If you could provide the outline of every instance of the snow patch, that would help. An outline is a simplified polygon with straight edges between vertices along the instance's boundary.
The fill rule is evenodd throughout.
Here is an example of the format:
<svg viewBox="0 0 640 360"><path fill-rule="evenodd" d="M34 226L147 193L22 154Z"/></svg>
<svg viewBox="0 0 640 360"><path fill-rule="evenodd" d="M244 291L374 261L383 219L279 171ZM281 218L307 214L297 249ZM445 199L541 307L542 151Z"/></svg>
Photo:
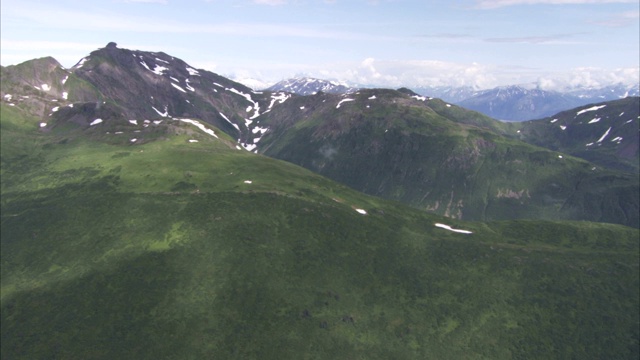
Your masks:
<svg viewBox="0 0 640 360"><path fill-rule="evenodd" d="M624 112L623 112L618 116L621 117L624 115Z"/></svg>
<svg viewBox="0 0 640 360"><path fill-rule="evenodd" d="M198 121L190 119L174 118L174 120L189 123L197 127L204 132L216 138L218 138L218 137L213 130L207 128L202 124Z"/></svg>
<svg viewBox="0 0 640 360"><path fill-rule="evenodd" d="M232 122L221 112L219 112L219 113L223 119L224 119L235 128L239 131L240 131L240 129L238 125Z"/></svg>
<svg viewBox="0 0 640 360"><path fill-rule="evenodd" d="M42 84L41 87L43 91L48 91L52 88L47 84Z"/></svg>
<svg viewBox="0 0 640 360"><path fill-rule="evenodd" d="M187 66L186 69L189 73L190 75L195 76L200 76L199 72L197 70Z"/></svg>
<svg viewBox="0 0 640 360"><path fill-rule="evenodd" d="M602 105L600 106L595 106L585 109L581 110L577 112L577 115L580 115L584 113L592 111L596 111L605 107L606 107L606 105Z"/></svg>
<svg viewBox="0 0 640 360"><path fill-rule="evenodd" d="M271 111L272 108L275 104L277 102L280 104L284 103L287 99L291 97L291 95L283 92L279 92L281 93L272 94L271 97L271 101L266 112Z"/></svg>
<svg viewBox="0 0 640 360"><path fill-rule="evenodd" d="M343 99L337 104L336 109L339 109L342 104L346 102L356 101L354 100L356 99L345 98L347 99Z"/></svg>
<svg viewBox="0 0 640 360"><path fill-rule="evenodd" d="M55 107L50 111L55 112L57 112L59 109L59 107Z"/></svg>
<svg viewBox="0 0 640 360"><path fill-rule="evenodd" d="M367 214L366 210L362 209L355 209L355 211L363 215L367 215Z"/></svg>
<svg viewBox="0 0 640 360"><path fill-rule="evenodd" d="M190 139L189 142L192 143L198 143L198 140L192 139Z"/></svg>
<svg viewBox="0 0 640 360"><path fill-rule="evenodd" d="M5 100L7 101L11 101L12 97L12 95L11 94L8 94L4 95Z"/></svg>
<svg viewBox="0 0 640 360"><path fill-rule="evenodd" d="M250 152L257 148L257 145L253 144L247 144L241 143L242 147L246 149L244 150L250 151Z"/></svg>
<svg viewBox="0 0 640 360"><path fill-rule="evenodd" d="M589 124L596 123L600 121L602 119L600 118L596 118L592 119L592 120L587 123Z"/></svg>
<svg viewBox="0 0 640 360"><path fill-rule="evenodd" d="M609 134L610 130L613 128L609 127L608 129L597 142L597 143L601 143Z"/></svg>
<svg viewBox="0 0 640 360"><path fill-rule="evenodd" d="M300 110L304 110L305 108L305 106L303 106L299 107Z"/></svg>
<svg viewBox="0 0 640 360"><path fill-rule="evenodd" d="M137 141L137 138L132 138L134 139L130 139L130 143L131 141L132 143Z"/></svg>
<svg viewBox="0 0 640 360"><path fill-rule="evenodd" d="M613 139L612 138L611 142L617 142L619 145L621 141L622 143L623 137L617 137Z"/></svg>
<svg viewBox="0 0 640 360"><path fill-rule="evenodd" d="M560 126L561 130L564 130L562 131L566 130L567 127L562 125Z"/></svg>
<svg viewBox="0 0 640 360"><path fill-rule="evenodd" d="M170 64L168 61L160 59L156 57L155 60L158 61L168 64Z"/></svg>
<svg viewBox="0 0 640 360"><path fill-rule="evenodd" d="M158 124L162 123L162 120L155 120L152 122L156 125L160 125Z"/></svg>
<svg viewBox="0 0 640 360"><path fill-rule="evenodd" d="M88 59L88 58L84 57L86 58L81 59L77 65L76 64L76 69L77 69L81 68Z"/></svg>
<svg viewBox="0 0 640 360"><path fill-rule="evenodd" d="M187 91L178 85L174 83L171 83L172 86L177 89L183 92L183 93L187 93Z"/></svg>
<svg viewBox="0 0 640 360"><path fill-rule="evenodd" d="M152 106L153 110L155 110L160 116L164 117L168 117L168 109L167 111L168 106L165 106L165 110L164 112L160 112L159 110Z"/></svg>
<svg viewBox="0 0 640 360"><path fill-rule="evenodd" d="M451 231L459 233L468 234L472 234L472 232L467 230L457 229L452 228L451 226L439 223L436 223L435 226L441 228Z"/></svg>
<svg viewBox="0 0 640 360"><path fill-rule="evenodd" d="M253 134L257 134L259 132L263 135L268 129L269 128L255 127L252 131Z"/></svg>
<svg viewBox="0 0 640 360"><path fill-rule="evenodd" d="M60 82L64 85L66 83L69 77L69 75L68 75Z"/></svg>
<svg viewBox="0 0 640 360"><path fill-rule="evenodd" d="M42 122L39 124L40 128L46 127L47 125L47 123L43 122Z"/></svg>
<svg viewBox="0 0 640 360"><path fill-rule="evenodd" d="M427 98L423 96L419 96L415 95L410 97L420 101L426 101L427 99Z"/></svg>
<svg viewBox="0 0 640 360"><path fill-rule="evenodd" d="M187 90L189 90L193 92L195 92L195 89L192 87L191 87L189 79L186 79L186 86Z"/></svg>
<svg viewBox="0 0 640 360"><path fill-rule="evenodd" d="M103 120L99 118L94 120L90 123L90 126L92 126L102 123L103 121Z"/></svg>
<svg viewBox="0 0 640 360"><path fill-rule="evenodd" d="M63 92L62 94L62 98L66 100L68 99L68 92Z"/></svg>
<svg viewBox="0 0 640 360"><path fill-rule="evenodd" d="M558 121L558 119L554 119L549 122L552 123L552 124Z"/></svg>
<svg viewBox="0 0 640 360"><path fill-rule="evenodd" d="M147 64L143 61L142 61L139 63L147 69L147 70L152 71Z"/></svg>
<svg viewBox="0 0 640 360"><path fill-rule="evenodd" d="M446 107L450 107L453 105L450 104L446 104Z"/></svg>
<svg viewBox="0 0 640 360"><path fill-rule="evenodd" d="M250 180L245 180L244 183L247 184L252 184L252 181Z"/></svg>
<svg viewBox="0 0 640 360"><path fill-rule="evenodd" d="M166 70L170 70L167 68L156 64L155 68L151 71L158 75L163 75L163 72Z"/></svg>
<svg viewBox="0 0 640 360"><path fill-rule="evenodd" d="M258 102L257 102L252 99L250 94L246 94L234 88L225 88L225 90L230 91L239 95L245 98L245 99L253 104L253 109L255 109L255 111L254 115L250 117L250 119L254 119L260 115L259 110L259 106Z"/></svg>
<svg viewBox="0 0 640 360"><path fill-rule="evenodd" d="M376 99L376 95L374 95L372 96L367 99L372 100Z"/></svg>
<svg viewBox="0 0 640 360"><path fill-rule="evenodd" d="M130 123L134 125L138 125L137 120L129 120L129 124Z"/></svg>

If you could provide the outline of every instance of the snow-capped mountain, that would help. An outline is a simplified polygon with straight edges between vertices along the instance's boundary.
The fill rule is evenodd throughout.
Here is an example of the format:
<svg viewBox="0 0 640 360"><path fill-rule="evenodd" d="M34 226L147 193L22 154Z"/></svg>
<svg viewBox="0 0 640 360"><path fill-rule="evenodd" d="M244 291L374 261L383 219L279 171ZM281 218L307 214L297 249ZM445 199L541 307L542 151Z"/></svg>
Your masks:
<svg viewBox="0 0 640 360"><path fill-rule="evenodd" d="M481 91L471 97L456 103L463 107L481 112L491 117L502 120L511 121L522 121L540 118L552 115L560 111L576 107L589 102L576 97L572 95L538 89L530 89L523 86L516 85L512 85Z"/></svg>
<svg viewBox="0 0 640 360"><path fill-rule="evenodd" d="M640 95L640 85L626 85L622 84L612 85L600 88L591 88L577 87L553 91L540 89L536 84L520 84L481 90L477 88L468 86L462 87L419 87L412 89L418 94L442 99L469 109L477 111L494 118L511 121L520 121L543 118L568 109L597 102L616 100Z"/></svg>
<svg viewBox="0 0 640 360"><path fill-rule="evenodd" d="M313 78L303 77L305 78L294 78L281 81L268 88L269 91L283 91L300 95L312 95L319 92L339 94L343 94L355 92L358 89L349 86L343 83L341 83Z"/></svg>
<svg viewBox="0 0 640 360"><path fill-rule="evenodd" d="M616 85L612 85L601 88L587 88L581 87L568 90L567 93L590 102L596 102L614 100L630 97L635 97L640 96L640 84L631 85L617 84Z"/></svg>

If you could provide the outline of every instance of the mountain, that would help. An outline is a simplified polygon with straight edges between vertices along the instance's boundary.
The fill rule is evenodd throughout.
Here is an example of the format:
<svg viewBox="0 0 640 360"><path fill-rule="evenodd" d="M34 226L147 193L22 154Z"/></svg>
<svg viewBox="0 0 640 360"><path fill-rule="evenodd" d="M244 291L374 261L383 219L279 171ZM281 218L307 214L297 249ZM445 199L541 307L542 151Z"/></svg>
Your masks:
<svg viewBox="0 0 640 360"><path fill-rule="evenodd" d="M313 95L319 92L338 94L352 93L358 89L354 88L335 82L312 78L305 77L303 78L296 78L283 80L266 89L275 92L282 91L300 95Z"/></svg>
<svg viewBox="0 0 640 360"><path fill-rule="evenodd" d="M346 358L389 359L526 358L635 359L640 355L638 325L640 302L638 264L638 229L609 224L527 220L473 223L446 218L363 194L294 165L236 148L237 139L203 120L169 117L152 111L134 122L121 113L138 114L153 106L180 116L166 91L173 83L188 91L184 77L174 81L147 70L119 69L117 57L98 60L94 56L83 65L136 77L136 82L80 72L77 82L92 81L104 101L67 103L41 87L12 88L11 99L0 102L1 242L0 354L3 359L189 359L234 358L249 359ZM357 128L354 109L370 107L377 111L388 111L388 134L401 141L392 143L418 153L423 144L412 140L431 127L435 130L427 139L446 146L452 129L483 151L490 145L479 143L489 124L481 125L484 117L438 101L426 102L392 90L373 90L353 99L327 94L310 97L285 97L260 118L278 111L337 110L338 120L314 123L292 122L299 131L314 127L320 137L339 139L340 134ZM157 81L158 95L125 93L148 102L127 101L111 90L123 83L150 92L145 84ZM217 86L207 95L232 109L250 100ZM206 74L190 75L191 100L205 99ZM58 102L59 111L39 113L30 105L32 91L48 106ZM556 160L539 149L537 159L552 167ZM153 70L148 54L136 54L134 69L143 61ZM352 137L355 151L370 144L364 137ZM452 164L464 163L465 152L450 152ZM456 123L443 116L449 112L469 115ZM422 124L420 113L429 113L433 123ZM77 89L62 87L71 100ZM368 122L373 129L384 113ZM495 144L506 141L493 134ZM378 136L372 146L384 145Z"/></svg>
<svg viewBox="0 0 640 360"><path fill-rule="evenodd" d="M421 95L439 98L472 110L478 111L493 118L510 121L525 121L544 117L580 106L592 103L640 96L640 85L630 85L619 84L597 88L574 87L556 91L541 90L534 85L518 85L504 86L482 90L470 86L460 87L419 87L412 89Z"/></svg>
<svg viewBox="0 0 640 360"><path fill-rule="evenodd" d="M481 112L493 118L510 121L521 121L534 119L552 115L560 111L570 109L580 105L584 104L584 101L570 95L537 89L529 89L521 86L513 85L481 91L475 95L459 102L456 104L465 108Z"/></svg>
<svg viewBox="0 0 640 360"><path fill-rule="evenodd" d="M520 140L582 158L601 166L623 170L638 174L640 168L638 122L640 118L640 97L628 97L624 99L587 105L563 112L547 118L514 124Z"/></svg>
<svg viewBox="0 0 640 360"><path fill-rule="evenodd" d="M428 87L415 87L411 89L422 96L438 98L451 103L458 103L476 95L482 90L476 87L468 86L457 87L453 86L434 86Z"/></svg>
<svg viewBox="0 0 640 360"><path fill-rule="evenodd" d="M156 130L162 122L179 135L186 132L175 124L190 123L205 129L209 126L219 129L215 136L227 136L228 147L262 153L298 164L369 194L403 202L423 210L465 220L494 220L524 218L591 220L638 226L638 174L619 173L606 168L593 170L594 164L522 142L513 126L436 99L428 99L409 90L369 89L342 95L323 92L307 96L271 91L257 92L214 73L192 68L184 61L163 53L126 50L112 43L95 51L70 69L62 69L54 60L34 61L3 69L2 102L37 118L42 132L81 126L95 140L117 145L146 143L166 136ZM41 107L33 110L34 101Z"/></svg>
<svg viewBox="0 0 640 360"><path fill-rule="evenodd" d="M418 208L458 219L487 221L501 219L531 218L588 220L621 223L638 228L638 175L617 172L604 168L595 168L590 162L555 151L530 145L514 138L517 133L509 125L436 99L429 99L405 92L380 89L366 89L350 95L318 94L313 96L293 98L261 117L261 124L269 129L260 139L259 146L261 153L297 164L368 194L403 202Z"/></svg>
<svg viewBox="0 0 640 360"><path fill-rule="evenodd" d="M571 95L579 98L590 103L615 100L631 97L640 97L640 84L630 85L618 84L616 85L612 85L600 88L590 88L580 87L566 90L566 92Z"/></svg>
<svg viewBox="0 0 640 360"><path fill-rule="evenodd" d="M60 109L73 112L79 111L68 106L77 103L109 103L122 121L134 120L140 121L157 118L165 119L176 118L196 118L215 126L239 139L246 133L246 123L259 115L271 99L254 92L250 88L213 73L193 68L183 61L163 53L138 51L118 48L114 42L105 47L94 51L69 70L63 69L57 64L49 64L51 78L26 81L25 77L16 75L41 66L36 61L3 68L2 97L11 96L22 107L26 98L13 96L27 86L38 86L44 83L36 95L31 88L28 96L35 95L41 100L42 114L49 114ZM86 125L94 119L86 118Z"/></svg>

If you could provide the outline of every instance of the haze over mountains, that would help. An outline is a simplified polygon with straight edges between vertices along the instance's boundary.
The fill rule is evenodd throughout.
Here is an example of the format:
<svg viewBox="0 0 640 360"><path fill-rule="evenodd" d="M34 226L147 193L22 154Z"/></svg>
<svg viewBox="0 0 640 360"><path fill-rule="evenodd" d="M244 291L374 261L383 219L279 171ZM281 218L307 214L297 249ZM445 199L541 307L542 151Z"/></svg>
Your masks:
<svg viewBox="0 0 640 360"><path fill-rule="evenodd" d="M1 68L0 102L2 194L2 358L274 358L529 358L634 359L640 354L638 247L639 210L638 137L640 98L632 97L581 106L538 120L509 124L440 99L428 97L406 89L349 89L347 93L308 79L291 89L316 88L309 96L281 90L257 91L164 53L123 49L111 42L66 70L52 57Z"/></svg>

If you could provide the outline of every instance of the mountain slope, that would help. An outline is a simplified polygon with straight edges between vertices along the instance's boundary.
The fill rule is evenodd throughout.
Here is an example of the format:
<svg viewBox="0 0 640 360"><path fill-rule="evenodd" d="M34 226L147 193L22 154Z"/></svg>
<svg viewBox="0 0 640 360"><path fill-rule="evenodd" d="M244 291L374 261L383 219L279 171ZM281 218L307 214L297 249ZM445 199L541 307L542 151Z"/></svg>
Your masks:
<svg viewBox="0 0 640 360"><path fill-rule="evenodd" d="M543 119L514 124L514 128L518 130L518 138L524 141L582 158L602 166L638 173L640 160L639 153L640 146L638 132L638 122L640 118L640 97L630 97L625 99L587 105L559 113L551 117Z"/></svg>
<svg viewBox="0 0 640 360"><path fill-rule="evenodd" d="M196 118L219 128L237 139L241 139L247 132L245 122L259 115L270 99L257 93L243 85L208 71L195 69L183 61L163 53L138 51L118 48L115 43L109 43L106 47L94 51L71 69L58 71L52 82L64 93L56 99L57 103L48 103L44 112L35 115L43 116L55 109L78 102L108 102L117 107L124 118L142 121L146 119L179 117ZM12 82L14 86L8 87L3 84L2 96L15 95L16 89L22 97L21 87L34 81L13 75L22 67L35 68L42 67L38 63L28 62L24 64L3 69L3 78L21 80ZM71 79L77 79L83 84L87 84L94 92L80 91L72 86Z"/></svg>
<svg viewBox="0 0 640 360"><path fill-rule="evenodd" d="M4 103L0 105L2 160L1 245L1 354L3 359L66 358L92 359L287 358L482 358L503 359L535 357L630 358L638 357L638 229L606 224L529 221L466 224L360 194L291 164L236 149L233 140L212 126L157 117L148 124L126 128L119 116L107 116L92 126L74 120L77 113L56 112L44 130L39 125L40 119ZM121 127L128 140L120 142L108 137ZM107 103L86 111L119 111ZM130 142L128 137L155 134L145 142Z"/></svg>
<svg viewBox="0 0 640 360"><path fill-rule="evenodd" d="M52 59L42 59L3 69L2 98L3 103L36 117L42 132L79 128L87 129L92 139L122 145L131 142L141 144L166 136L159 129L166 125L172 131L183 134L187 131L175 124L198 121L199 126L213 126L226 136L228 146L267 154L299 164L367 193L405 202L418 208L457 218L482 220L524 218L573 219L613 222L638 227L637 175L595 170L591 164L514 140L517 135L514 126L436 99L420 96L407 89L393 90L363 90L359 93L340 95L324 93L306 96L282 92L254 92L244 86L209 72L192 68L186 62L163 53L137 51L118 48L114 42L94 51L71 69L63 69Z"/></svg>
<svg viewBox="0 0 640 360"><path fill-rule="evenodd" d="M290 100L261 117L261 122L270 128L260 140L260 152L295 163L369 194L404 202L418 208L457 218L479 220L526 218L575 219L610 222L638 227L638 175L618 173L604 169L593 169L593 165L585 161L502 136L508 125L442 102L390 90L362 90L356 94L345 96L325 94Z"/></svg>

